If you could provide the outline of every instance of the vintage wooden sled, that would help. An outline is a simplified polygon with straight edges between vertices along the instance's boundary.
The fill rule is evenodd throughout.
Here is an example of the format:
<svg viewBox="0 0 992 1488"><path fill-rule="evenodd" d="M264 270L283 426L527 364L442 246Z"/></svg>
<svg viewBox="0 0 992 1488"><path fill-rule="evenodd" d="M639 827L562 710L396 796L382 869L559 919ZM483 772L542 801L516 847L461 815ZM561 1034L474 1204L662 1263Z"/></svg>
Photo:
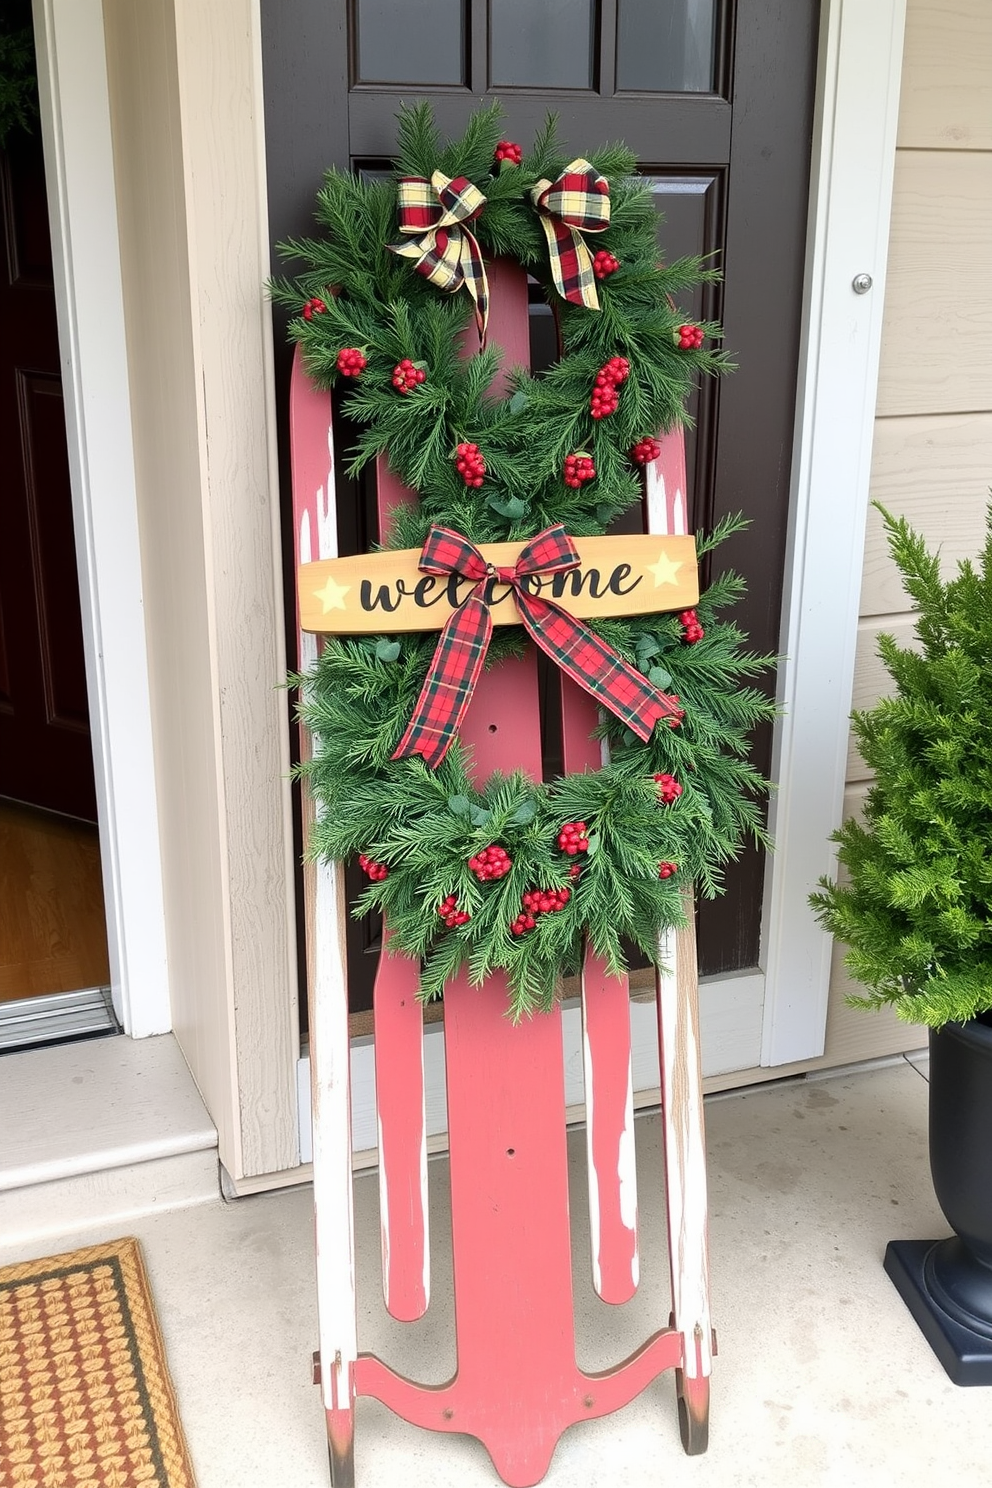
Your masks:
<svg viewBox="0 0 992 1488"><path fill-rule="evenodd" d="M693 926L670 937L657 990L672 1313L632 1356L600 1374L583 1373L575 1359L561 1014L558 1009L515 1025L506 1017L506 985L499 974L477 989L462 975L446 987L444 1004L457 1370L444 1386L420 1386L357 1348L344 870L324 864L308 869L306 906L319 1337L315 1368L325 1405L332 1485L353 1485L355 1397L373 1395L409 1422L434 1430L472 1434L484 1443L501 1478L514 1488L535 1484L545 1475L558 1439L571 1424L619 1410L664 1369L675 1369L681 1440L690 1455L706 1450L713 1337L709 1314L705 1158L698 1034L696 955ZM416 962L388 954L388 926L373 993L383 1286L386 1308L397 1320L414 1321L429 1307L430 1285L422 1016ZM581 977L590 1220L594 1289L607 1303L627 1302L639 1283L628 984L587 953ZM330 395L313 390L296 355L290 393L294 525L298 563L336 556L335 457ZM533 650L482 675L462 730L480 781L492 771L519 768L540 779L542 766L536 663ZM684 441L672 434L647 472L647 529L659 533L687 532ZM529 363L526 277L515 265L495 264L489 335L503 346L507 364ZM565 771L600 767L595 703L562 677L562 734ZM387 531L390 509L412 497L380 460L377 497L381 531ZM318 638L301 631L301 667L317 659Z"/></svg>

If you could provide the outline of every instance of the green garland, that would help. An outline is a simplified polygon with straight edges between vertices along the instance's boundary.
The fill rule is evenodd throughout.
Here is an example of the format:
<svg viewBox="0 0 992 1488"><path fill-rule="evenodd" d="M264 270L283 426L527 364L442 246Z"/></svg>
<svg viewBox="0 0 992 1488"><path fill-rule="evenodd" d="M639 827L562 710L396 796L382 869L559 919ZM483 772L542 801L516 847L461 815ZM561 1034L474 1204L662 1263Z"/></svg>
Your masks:
<svg viewBox="0 0 992 1488"><path fill-rule="evenodd" d="M686 717L680 728L660 727L646 745L610 715L600 726L611 756L605 768L539 785L516 773L472 787L466 755L457 743L435 772L418 760L391 761L426 674L437 636L328 638L317 666L301 683L300 717L315 738L314 757L301 768L321 809L308 848L310 857L345 860L358 854L389 871L362 894L354 913L382 908L396 949L422 959L421 995L433 998L466 962L474 981L505 968L513 1016L549 1006L563 977L579 967L585 937L613 971L625 969L624 938L657 960L659 932L683 921L681 888L692 883L707 898L720 892L722 868L747 838L764 843L761 799L767 784L748 760L750 730L775 714L774 703L750 683L773 663L744 649L745 636L718 613L744 593L741 578L725 573L697 605L703 637L690 643L677 615L661 614L599 622L599 634L662 689L679 695ZM562 356L544 376L513 369L504 398L486 396L500 361L496 347L465 357L460 342L475 335L467 294L442 294L386 247L398 241L396 185L330 172L318 197L319 239L291 241L282 250L307 265L295 280L275 281L272 296L295 314L289 328L317 385L334 386L342 349L359 350L366 361L343 406L362 430L348 468L355 473L381 452L420 501L392 514L388 547L420 547L433 521L454 527L477 543L525 539L558 522L572 535L594 535L643 497L642 477L629 452L642 439L686 422L685 402L697 373L722 373L730 364L723 352L681 347L675 295L714 275L693 258L657 268L656 210L649 192L635 183L633 156L619 145L590 154L591 164L610 180L611 223L590 245L611 252L620 267L598 282L599 312L558 300L550 284L546 242L528 193L538 179L556 177L568 163L550 122L520 165L493 162L500 129L498 108L479 110L461 141L441 147L427 105L400 113L397 175L468 177L488 199L472 227L487 256L512 257L545 286L559 323ZM589 394L599 368L618 355L631 365L613 415L591 419ZM535 889L567 891L565 907L538 916L532 929L513 933L523 895ZM512 866L501 878L480 882L468 861L492 843L505 849ZM454 466L456 446L475 443L486 462L482 488L468 488ZM596 477L576 490L563 482L564 460L577 452L592 456ZM522 650L522 632L516 627L496 630L488 664ZM401 397L391 379L403 358L424 370L424 381ZM562 826L581 821L588 848L570 856L558 844ZM734 518L698 546L701 554L744 524ZM663 801L657 776L670 776L680 788ZM447 899L462 922L448 926L438 909Z"/></svg>

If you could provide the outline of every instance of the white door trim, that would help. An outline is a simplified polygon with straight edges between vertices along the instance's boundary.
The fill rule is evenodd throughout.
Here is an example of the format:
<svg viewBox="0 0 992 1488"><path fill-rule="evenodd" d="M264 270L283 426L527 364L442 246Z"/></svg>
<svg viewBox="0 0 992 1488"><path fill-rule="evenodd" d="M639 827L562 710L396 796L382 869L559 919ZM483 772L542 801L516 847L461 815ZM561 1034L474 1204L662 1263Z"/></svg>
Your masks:
<svg viewBox="0 0 992 1488"><path fill-rule="evenodd" d="M109 103L101 0L34 0L40 95L77 556L114 1006L127 1032L137 1038L166 1031L171 1027L146 637L145 632Z"/></svg>
<svg viewBox="0 0 992 1488"><path fill-rule="evenodd" d="M779 693L785 711L777 730L773 773L779 788L771 812L776 848L766 875L764 961L767 974L761 1064L774 1065L818 1056L823 1053L832 941L816 924L807 905L808 893L835 862L829 836L841 820L868 495L902 62L906 0L831 0L824 13L821 31L793 480ZM868 293L856 294L851 281L864 272L874 281Z"/></svg>

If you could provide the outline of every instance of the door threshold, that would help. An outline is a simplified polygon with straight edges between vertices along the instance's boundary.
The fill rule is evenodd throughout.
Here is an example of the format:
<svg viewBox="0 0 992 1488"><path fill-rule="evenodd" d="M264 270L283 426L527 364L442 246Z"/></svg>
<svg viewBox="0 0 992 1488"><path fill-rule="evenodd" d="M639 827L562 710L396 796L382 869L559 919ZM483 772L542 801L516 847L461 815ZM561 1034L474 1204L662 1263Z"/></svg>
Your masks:
<svg viewBox="0 0 992 1488"><path fill-rule="evenodd" d="M114 1011L110 987L97 987L0 1002L0 1055L42 1046L116 1035L122 1032Z"/></svg>

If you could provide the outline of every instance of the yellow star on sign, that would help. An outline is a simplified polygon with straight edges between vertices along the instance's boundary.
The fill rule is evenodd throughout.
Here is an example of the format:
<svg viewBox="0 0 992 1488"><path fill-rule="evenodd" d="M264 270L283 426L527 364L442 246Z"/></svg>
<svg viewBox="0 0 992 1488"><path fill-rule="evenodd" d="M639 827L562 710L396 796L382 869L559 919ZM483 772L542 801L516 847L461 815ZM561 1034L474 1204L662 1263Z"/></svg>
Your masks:
<svg viewBox="0 0 992 1488"><path fill-rule="evenodd" d="M654 575L654 586L658 587L665 584L678 584L677 574L683 563L672 561L663 549L656 563L648 567L647 571Z"/></svg>
<svg viewBox="0 0 992 1488"><path fill-rule="evenodd" d="M329 576L323 588L314 591L315 598L319 600L324 614L333 609L345 610L345 598L351 586L342 586Z"/></svg>

